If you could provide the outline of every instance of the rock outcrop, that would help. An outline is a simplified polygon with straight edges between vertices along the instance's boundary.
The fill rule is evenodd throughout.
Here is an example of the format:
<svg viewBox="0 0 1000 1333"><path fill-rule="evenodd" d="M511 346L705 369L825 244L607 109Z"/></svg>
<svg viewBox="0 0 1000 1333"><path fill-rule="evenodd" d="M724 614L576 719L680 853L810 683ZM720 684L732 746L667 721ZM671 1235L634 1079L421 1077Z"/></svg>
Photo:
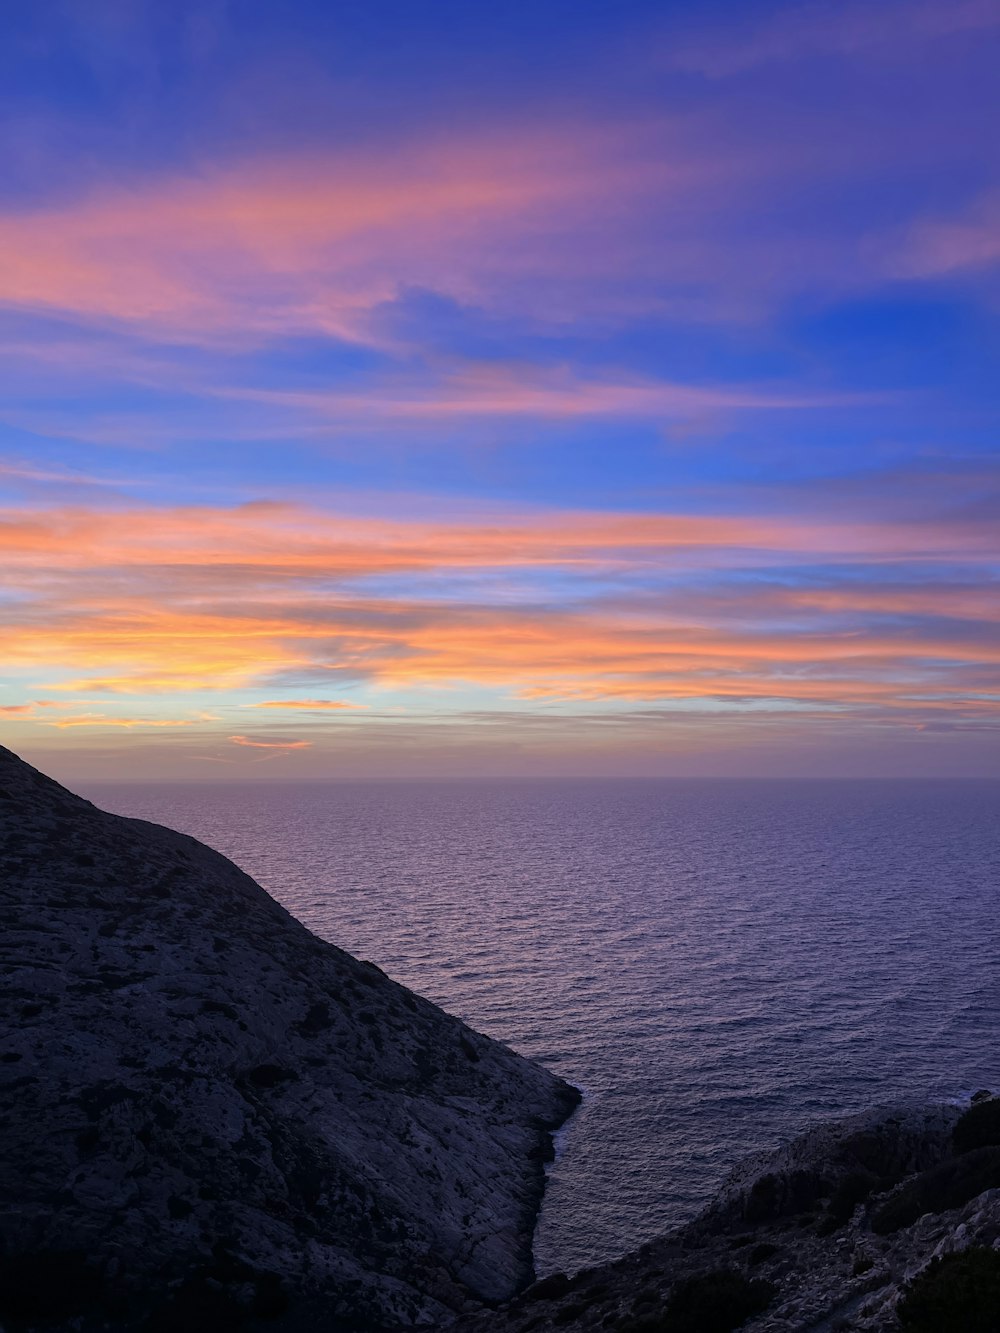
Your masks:
<svg viewBox="0 0 1000 1333"><path fill-rule="evenodd" d="M328 1330L446 1321L475 1302L508 1299L532 1277L530 1238L541 1195L549 1133L576 1105L576 1090L306 930L231 862L185 835L101 812L0 748L0 908L2 915L3 1024L0 1039L0 1323L6 1328L225 1329L268 1318L299 1328L312 1300Z"/></svg>
<svg viewBox="0 0 1000 1333"><path fill-rule="evenodd" d="M984 1095L968 1112L949 1105L884 1109L811 1130L782 1150L750 1159L735 1172L714 1203L694 1222L620 1260L573 1275L550 1274L500 1310L458 1320L449 1333L570 1333L587 1330L621 1333L868 1333L995 1333L1000 1323L1000 1100Z"/></svg>

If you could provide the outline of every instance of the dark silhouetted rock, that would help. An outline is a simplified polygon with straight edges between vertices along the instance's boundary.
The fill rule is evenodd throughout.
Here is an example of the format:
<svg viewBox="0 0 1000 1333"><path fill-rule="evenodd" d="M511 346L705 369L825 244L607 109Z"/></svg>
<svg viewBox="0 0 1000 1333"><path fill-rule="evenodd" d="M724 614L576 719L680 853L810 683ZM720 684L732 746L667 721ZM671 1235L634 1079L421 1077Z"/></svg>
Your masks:
<svg viewBox="0 0 1000 1333"><path fill-rule="evenodd" d="M192 839L148 823L104 814L0 748L0 907L2 911L3 1037L0 1043L0 1324L13 1328L87 1313L110 1328L224 1329L312 1302L331 1329L445 1320L474 1302L506 1300L531 1279L530 1237L541 1194L547 1133L570 1112L578 1097L566 1084L309 932L228 860Z"/></svg>
<svg viewBox="0 0 1000 1333"><path fill-rule="evenodd" d="M959 1152L990 1146L1000 1145L1000 1098L995 1098L987 1094L977 1093L970 1108L963 1114L955 1126L953 1134L953 1143Z"/></svg>

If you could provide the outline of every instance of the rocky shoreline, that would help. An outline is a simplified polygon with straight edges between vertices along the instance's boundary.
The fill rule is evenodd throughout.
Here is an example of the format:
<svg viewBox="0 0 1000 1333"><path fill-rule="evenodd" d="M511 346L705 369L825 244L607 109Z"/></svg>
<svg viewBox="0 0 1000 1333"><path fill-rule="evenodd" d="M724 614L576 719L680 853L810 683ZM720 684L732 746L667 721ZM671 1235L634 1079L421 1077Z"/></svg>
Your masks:
<svg viewBox="0 0 1000 1333"><path fill-rule="evenodd" d="M1000 1100L983 1091L968 1110L953 1106L888 1107L813 1129L776 1152L751 1157L734 1172L711 1205L691 1223L621 1259L574 1275L551 1274L500 1309L456 1321L450 1333L554 1333L558 1330L612 1330L616 1333L769 1333L903 1333L975 1333L1000 1329ZM920 1283L944 1288L943 1308L921 1322L919 1301L927 1299ZM947 1256L973 1257L982 1272L955 1277Z"/></svg>

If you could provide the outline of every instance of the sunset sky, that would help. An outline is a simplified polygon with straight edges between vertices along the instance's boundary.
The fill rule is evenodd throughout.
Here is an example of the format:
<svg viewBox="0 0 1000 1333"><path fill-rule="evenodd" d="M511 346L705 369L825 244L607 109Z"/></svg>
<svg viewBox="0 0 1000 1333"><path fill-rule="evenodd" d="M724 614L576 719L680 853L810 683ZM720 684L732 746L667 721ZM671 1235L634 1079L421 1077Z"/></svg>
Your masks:
<svg viewBox="0 0 1000 1333"><path fill-rule="evenodd" d="M8 9L0 52L0 645L0 741L59 776L267 779L436 774L1000 775L1000 0L840 0L836 3L352 0L38 0Z"/></svg>

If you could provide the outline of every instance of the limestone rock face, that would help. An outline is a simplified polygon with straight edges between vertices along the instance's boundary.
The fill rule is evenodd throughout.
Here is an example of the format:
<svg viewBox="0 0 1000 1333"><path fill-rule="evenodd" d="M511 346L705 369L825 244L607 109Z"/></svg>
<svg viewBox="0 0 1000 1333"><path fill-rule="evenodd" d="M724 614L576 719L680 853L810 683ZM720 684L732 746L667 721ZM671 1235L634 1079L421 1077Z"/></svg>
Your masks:
<svg viewBox="0 0 1000 1333"><path fill-rule="evenodd" d="M218 1328L318 1301L330 1329L446 1321L474 1301L507 1299L531 1277L530 1238L541 1194L549 1130L566 1118L579 1096L568 1085L311 933L228 860L183 834L101 812L0 748L0 969L3 979L0 1041L0 1325L61 1327L86 1310L85 1327Z"/></svg>

